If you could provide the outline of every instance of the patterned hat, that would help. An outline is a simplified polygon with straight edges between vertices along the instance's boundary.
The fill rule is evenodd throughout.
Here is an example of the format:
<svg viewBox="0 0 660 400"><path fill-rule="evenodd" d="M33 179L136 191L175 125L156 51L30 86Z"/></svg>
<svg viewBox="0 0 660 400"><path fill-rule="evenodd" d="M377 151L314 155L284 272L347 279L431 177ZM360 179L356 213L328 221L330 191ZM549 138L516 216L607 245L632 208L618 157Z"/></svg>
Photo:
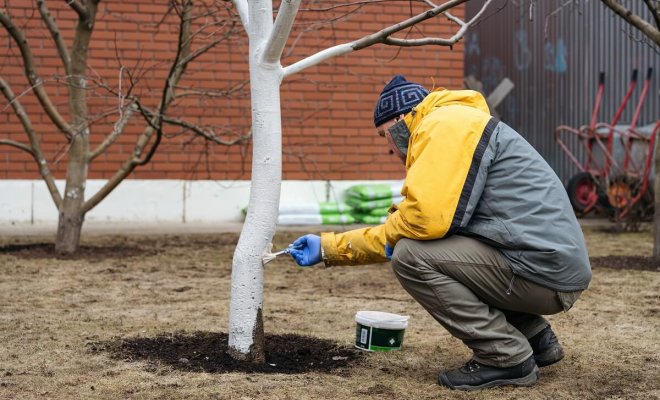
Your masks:
<svg viewBox="0 0 660 400"><path fill-rule="evenodd" d="M396 75L385 87L381 93L374 112L374 123L376 127L402 114L405 114L411 111L413 107L420 103L429 93L425 88L418 84L406 80L404 76L400 75Z"/></svg>

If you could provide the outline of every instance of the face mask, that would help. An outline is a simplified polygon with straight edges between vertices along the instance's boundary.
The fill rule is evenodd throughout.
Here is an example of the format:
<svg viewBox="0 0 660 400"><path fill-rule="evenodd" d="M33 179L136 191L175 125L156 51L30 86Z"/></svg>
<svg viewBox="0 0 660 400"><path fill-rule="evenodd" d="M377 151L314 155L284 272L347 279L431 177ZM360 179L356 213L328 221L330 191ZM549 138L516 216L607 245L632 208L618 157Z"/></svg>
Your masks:
<svg viewBox="0 0 660 400"><path fill-rule="evenodd" d="M409 141L410 137L410 132L403 118L387 129L388 130L396 147L405 155L407 154Z"/></svg>

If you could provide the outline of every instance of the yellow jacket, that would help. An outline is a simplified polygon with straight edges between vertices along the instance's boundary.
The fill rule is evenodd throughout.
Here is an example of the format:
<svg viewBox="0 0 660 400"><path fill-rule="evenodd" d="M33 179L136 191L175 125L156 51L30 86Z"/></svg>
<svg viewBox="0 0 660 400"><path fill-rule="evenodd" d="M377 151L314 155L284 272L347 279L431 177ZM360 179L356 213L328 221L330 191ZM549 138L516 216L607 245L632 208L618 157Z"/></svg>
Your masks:
<svg viewBox="0 0 660 400"><path fill-rule="evenodd" d="M404 118L410 132L410 138L406 161L406 176L401 193L405 199L398 205L393 206L385 223L379 226L354 230L343 233L322 233L323 260L327 266L368 264L387 261L384 250L386 241L392 247L402 238L429 240L442 238L453 232L460 222L459 202L467 189L465 184L474 162L478 167L479 160L474 160L476 150L486 126L491 118L485 99L478 92L467 90L455 91L439 89L432 92Z"/></svg>

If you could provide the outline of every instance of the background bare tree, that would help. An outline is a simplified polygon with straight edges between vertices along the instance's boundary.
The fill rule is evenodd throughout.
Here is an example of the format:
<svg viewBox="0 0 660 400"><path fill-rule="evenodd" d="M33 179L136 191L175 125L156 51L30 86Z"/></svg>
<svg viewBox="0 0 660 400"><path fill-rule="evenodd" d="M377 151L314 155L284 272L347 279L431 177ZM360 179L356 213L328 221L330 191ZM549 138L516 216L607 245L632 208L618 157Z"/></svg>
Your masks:
<svg viewBox="0 0 660 400"><path fill-rule="evenodd" d="M165 126L195 135L215 144L230 145L249 139L250 133L223 139L225 133L176 116L171 109L182 99L192 96L213 96L203 89L195 90L178 86L188 66L219 43L229 39L235 32L235 21L226 2L182 0L170 1L166 18L175 15L178 21L178 41L166 76L160 83L159 94L146 100L135 94L134 88L149 68L145 67L131 69L123 65L119 56L118 85L110 85L90 68L88 61L90 47L99 9L100 0L72 0L65 2L77 18L72 44L68 46L58 25L45 0L37 0L36 5L43 24L49 32L62 64L65 77L41 77L38 62L20 24L14 20L9 2L5 2L5 8L0 8L0 22L11 39L6 42L9 49L12 40L20 51L25 77L30 85L29 94L35 95L43 111L65 140L64 152L68 159L64 192L60 193L48 161L42 150L41 133L33 126L32 117L23 103L25 93L16 94L7 81L0 75L0 90L8 102L4 109L12 109L19 120L27 137L27 142L0 138L0 143L28 152L36 162L41 177L45 182L59 214L55 249L60 254L71 254L77 250L85 214L96 206L138 167L149 163L162 142ZM118 140L132 118L143 120L144 130L137 137L133 150L101 189L87 197L85 191L90 164ZM115 123L96 147L91 146L90 138L95 121L115 115ZM107 90L106 95L116 98L117 105L111 109L90 110L90 94L98 90ZM45 84L46 80L64 82L68 98L68 108L51 100Z"/></svg>
<svg viewBox="0 0 660 400"><path fill-rule="evenodd" d="M629 24L641 32L653 42L656 46L660 46L660 0L641 0L649 11L650 21L648 21L642 16L637 14L627 7L620 0L601 0L602 3L622 18Z"/></svg>

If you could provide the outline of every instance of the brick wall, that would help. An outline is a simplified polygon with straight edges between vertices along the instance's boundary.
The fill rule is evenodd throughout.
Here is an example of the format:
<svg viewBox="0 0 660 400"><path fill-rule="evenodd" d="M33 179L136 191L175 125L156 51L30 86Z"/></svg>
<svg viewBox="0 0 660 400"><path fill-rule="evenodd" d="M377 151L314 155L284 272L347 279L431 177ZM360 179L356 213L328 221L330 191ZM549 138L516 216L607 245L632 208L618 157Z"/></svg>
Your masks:
<svg viewBox="0 0 660 400"><path fill-rule="evenodd" d="M379 45L330 60L288 78L282 84L284 179L397 179L403 177L403 168L394 157L388 154L385 139L378 137L373 130L373 106L382 87L396 73L403 73L409 79L427 86L462 88L463 46L459 43L453 50L443 47L398 48ZM94 121L90 129L93 148L109 134L117 117L118 97L102 86L118 91L119 73L123 65L121 84L124 92L129 85L129 74L140 78L131 91L146 104L155 106L176 49L177 20L164 5L149 5L142 1L126 0L119 2L101 2L89 52L89 109ZM181 90L200 89L218 91L236 88L231 97L185 96L169 109L168 116L214 127L215 132L230 132L222 138L229 139L248 130L250 123L249 85L241 85L248 77L247 54L248 42L241 26L236 34L191 64L180 84ZM284 66L327 47L357 39L421 11L420 6L402 2L321 11L319 4L332 5L338 2L316 2L302 5L283 59ZM201 179L230 180L250 178L251 147L249 143L229 147L209 144L171 126L152 162L136 169L130 178L149 179ZM67 160L65 140L42 110L25 77L19 50L4 30L0 30L0 75L19 97L42 141L42 148L56 178L64 179ZM26 34L46 90L63 115L68 118L68 102L63 70L55 47L34 3L26 0L7 0L4 4L15 22ZM89 178L109 178L133 150L137 136L145 129L145 120L136 116L131 119L125 131L113 145L90 165ZM35 163L29 155L12 147L0 145L0 179L39 179ZM0 138L28 143L21 125L4 98L0 97ZM67 43L71 46L75 21L74 14L62 1L48 3ZM416 35L416 30L445 37L451 36L454 29L445 18L436 18L411 31L410 37ZM205 31L219 34L225 29L215 25ZM196 20L196 28L211 20L202 17ZM201 38L192 48L208 43L208 39ZM329 23L319 23L320 19L334 19ZM453 13L462 18L461 7ZM348 9L355 11L347 16L341 17Z"/></svg>

